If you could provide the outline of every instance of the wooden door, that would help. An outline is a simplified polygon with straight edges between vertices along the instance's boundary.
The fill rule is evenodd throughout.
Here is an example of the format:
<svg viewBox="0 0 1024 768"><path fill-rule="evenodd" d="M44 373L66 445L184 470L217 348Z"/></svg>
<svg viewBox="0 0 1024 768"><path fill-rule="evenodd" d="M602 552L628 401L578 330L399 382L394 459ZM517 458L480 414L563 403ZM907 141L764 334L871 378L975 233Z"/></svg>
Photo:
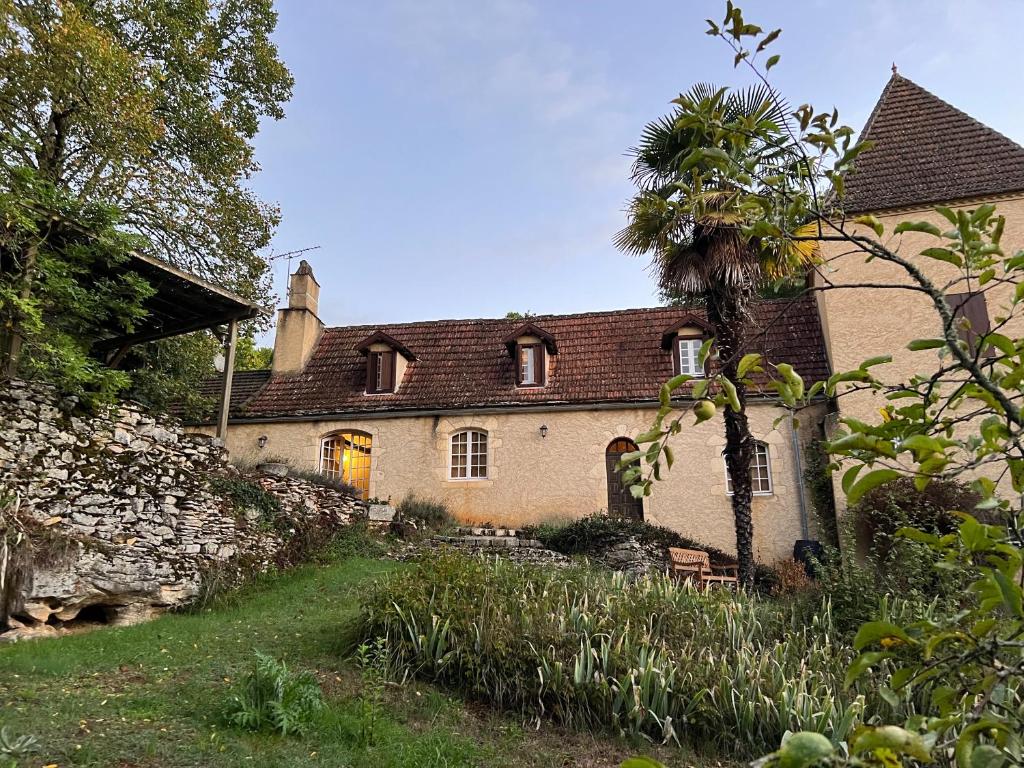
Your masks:
<svg viewBox="0 0 1024 768"><path fill-rule="evenodd" d="M626 438L618 438L609 444L606 451L606 468L608 491L608 513L610 517L643 520L643 503L641 499L634 498L630 492L629 488L622 483L620 473L617 468L618 463L623 454L638 450L634 442Z"/></svg>

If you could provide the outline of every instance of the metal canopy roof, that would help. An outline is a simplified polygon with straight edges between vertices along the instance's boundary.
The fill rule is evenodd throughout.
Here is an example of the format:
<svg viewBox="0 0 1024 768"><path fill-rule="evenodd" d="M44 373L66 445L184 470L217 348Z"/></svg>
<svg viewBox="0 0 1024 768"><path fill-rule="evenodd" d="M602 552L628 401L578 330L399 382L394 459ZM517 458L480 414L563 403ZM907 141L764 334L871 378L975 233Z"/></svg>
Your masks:
<svg viewBox="0 0 1024 768"><path fill-rule="evenodd" d="M209 328L214 328L230 322L249 319L268 314L269 310L234 293L155 258L134 252L127 261L117 267L118 272L134 272L147 281L156 292L143 305L149 314L135 324L134 333L115 336L96 342L94 346L98 351L116 351L138 344Z"/></svg>

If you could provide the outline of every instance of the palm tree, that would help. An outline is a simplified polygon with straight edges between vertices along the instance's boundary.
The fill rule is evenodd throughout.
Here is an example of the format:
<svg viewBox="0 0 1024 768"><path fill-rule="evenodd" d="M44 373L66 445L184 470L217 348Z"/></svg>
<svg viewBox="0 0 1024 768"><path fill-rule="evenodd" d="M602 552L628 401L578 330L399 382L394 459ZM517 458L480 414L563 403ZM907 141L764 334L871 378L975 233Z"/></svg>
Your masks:
<svg viewBox="0 0 1024 768"><path fill-rule="evenodd" d="M675 110L645 127L638 147L633 149L632 178L638 190L627 209L629 224L615 236L616 247L631 255L650 255L663 295L687 297L705 306L714 334L722 374L736 386L740 409L725 408L726 463L733 485L732 503L741 583L752 587L754 578L751 466L755 446L745 411L746 391L737 369L745 349L749 304L760 286L803 269L813 252L808 244L776 236L788 230L763 220L770 207L759 205L762 180L771 173L777 181L779 169L795 161L789 152L785 109L772 92L763 86L732 92L700 84L674 101Z"/></svg>

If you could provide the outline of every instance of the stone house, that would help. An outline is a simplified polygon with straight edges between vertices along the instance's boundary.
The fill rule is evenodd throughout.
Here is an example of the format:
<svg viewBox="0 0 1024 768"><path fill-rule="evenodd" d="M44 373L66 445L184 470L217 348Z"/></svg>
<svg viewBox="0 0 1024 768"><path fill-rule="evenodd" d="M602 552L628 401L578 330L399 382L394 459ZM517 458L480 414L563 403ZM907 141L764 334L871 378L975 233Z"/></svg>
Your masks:
<svg viewBox="0 0 1024 768"><path fill-rule="evenodd" d="M708 331L702 314L667 308L540 316L527 320L452 320L326 329L317 315L320 287L305 261L291 278L288 306L279 311L272 370L237 373L226 443L236 457L284 456L297 465L340 477L371 497L399 499L410 493L444 499L463 520L513 525L588 514L601 509L671 527L695 539L729 551L735 547L720 420L686 428L674 441L677 463L649 499L633 501L618 482L614 463L653 422L659 386L678 371L699 374L694 357ZM1012 249L1024 247L1024 149L901 76L893 74L862 134L876 145L859 157L858 168L846 181L848 214L875 213L890 229L904 218L938 220L933 205L974 206L981 201L997 202L1008 218L1004 242ZM912 338L935 336L935 315L923 298L905 290L846 287L787 300L758 302L752 315L751 348L775 362L791 362L808 383L882 353L896 356L885 376L902 376L921 362L900 352ZM755 391L749 409L751 427L760 444L754 469L755 554L766 562L790 556L795 539L815 538L815 517L802 482L802 453L808 441L821 435L831 403L803 413L797 431L787 419L776 423L783 412ZM896 271L825 242L819 280L841 285L905 281ZM1002 297L969 290L953 300L980 328ZM840 412L869 420L876 418L881 399L866 392L839 398ZM908 232L897 245L901 252L917 253L925 236Z"/></svg>
<svg viewBox="0 0 1024 768"><path fill-rule="evenodd" d="M850 217L873 213L885 226L884 242L903 256L913 256L936 241L919 231L892 236L893 228L901 221L930 221L945 231L949 223L933 209L937 206L970 209L989 202L1007 219L1001 246L1009 254L1024 248L1024 148L900 75L894 71L861 135L875 145L858 158L857 169L846 180L846 213ZM900 268L876 260L869 263L841 243L823 243L824 264L816 277L819 287L827 282L840 288L817 293L830 367L835 371L850 370L869 357L892 354L893 363L874 369L884 381L903 381L916 372L930 374L929 361L939 359L906 350L909 341L941 335L941 323L927 296L897 287L910 282ZM1001 314L1014 286L980 286L973 280L952 286L946 294L957 315L969 319L972 333L985 333ZM873 423L879 419L879 409L888 403L881 394L861 391L844 394L838 398L839 413ZM920 256L915 262L936 284L943 285L959 273L953 266ZM1016 318L1001 330L1011 336L1024 336L1024 324ZM856 233L874 237L872 229L859 225ZM895 287L852 287L867 284ZM841 507L843 494L836 493Z"/></svg>
<svg viewBox="0 0 1024 768"><path fill-rule="evenodd" d="M400 499L411 493L445 500L460 520L516 526L553 518L579 517L602 510L671 527L699 541L728 550L735 546L720 419L684 429L673 443L677 463L650 499L634 500L619 482L615 466L621 453L636 449L633 438L653 425L661 384L679 371L704 376L695 359L709 328L703 315L672 307L507 319L452 320L329 328L317 316L320 287L305 261L291 277L288 306L279 311L272 371L237 373L226 444L233 455L248 458L283 456L298 466L321 471L356 486L367 497ZM775 423L784 412L753 391L748 415L758 443L754 508L757 556L767 562L791 555L795 540L810 537L811 518L801 480L800 446L816 436L825 409L802 421L797 435L788 419ZM813 298L759 302L754 309L751 348L770 360L791 361L808 381L827 376L825 347Z"/></svg>

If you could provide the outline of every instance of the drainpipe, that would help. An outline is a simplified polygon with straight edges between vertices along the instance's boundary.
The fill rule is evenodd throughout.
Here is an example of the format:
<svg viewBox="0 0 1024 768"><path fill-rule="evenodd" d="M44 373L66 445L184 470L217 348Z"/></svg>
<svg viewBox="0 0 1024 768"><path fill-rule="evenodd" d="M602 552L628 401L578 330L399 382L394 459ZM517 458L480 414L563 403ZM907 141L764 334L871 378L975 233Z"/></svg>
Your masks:
<svg viewBox="0 0 1024 768"><path fill-rule="evenodd" d="M800 515L801 533L802 539L808 540L810 535L809 530L809 522L806 498L806 492L803 475L802 451L796 425L795 418L790 418L792 446Z"/></svg>

